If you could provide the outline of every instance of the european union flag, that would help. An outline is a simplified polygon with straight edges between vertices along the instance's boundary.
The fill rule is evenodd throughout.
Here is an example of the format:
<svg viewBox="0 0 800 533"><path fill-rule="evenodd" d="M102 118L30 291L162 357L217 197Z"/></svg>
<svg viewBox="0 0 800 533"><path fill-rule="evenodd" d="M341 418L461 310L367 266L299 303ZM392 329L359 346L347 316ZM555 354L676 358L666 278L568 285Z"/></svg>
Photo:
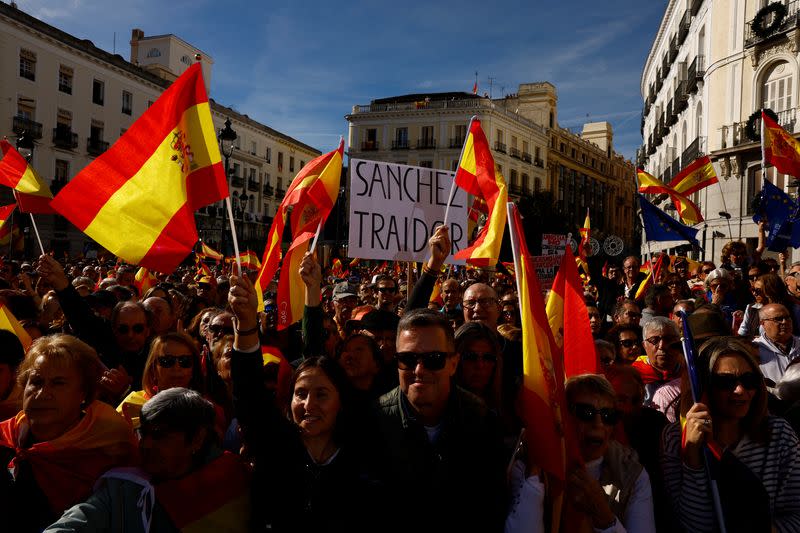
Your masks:
<svg viewBox="0 0 800 533"><path fill-rule="evenodd" d="M675 241L684 240L699 246L696 236L699 230L685 225L676 220L665 213L646 200L643 196L639 195L639 199L646 236L646 241Z"/></svg>
<svg viewBox="0 0 800 533"><path fill-rule="evenodd" d="M766 220L766 231L767 235L766 244L768 250L779 252L785 250L790 246L794 248L800 247L800 224L797 223L799 205L785 193L770 182L765 180L763 185L755 215L753 217L754 222L758 223L762 220Z"/></svg>

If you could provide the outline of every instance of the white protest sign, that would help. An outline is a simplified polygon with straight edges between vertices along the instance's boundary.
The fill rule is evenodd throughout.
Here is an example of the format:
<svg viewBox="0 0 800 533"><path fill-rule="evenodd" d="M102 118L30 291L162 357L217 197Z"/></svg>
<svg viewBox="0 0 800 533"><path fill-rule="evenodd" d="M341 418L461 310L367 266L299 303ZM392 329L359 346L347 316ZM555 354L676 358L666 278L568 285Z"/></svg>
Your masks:
<svg viewBox="0 0 800 533"><path fill-rule="evenodd" d="M429 256L427 242L437 226L442 224L449 194L455 176L455 172L385 162L350 159L350 203L348 256L357 258L406 261L426 261ZM468 247L467 220L467 193L456 186L451 203L448 220L453 253ZM451 254L445 262L455 264L465 264L453 259Z"/></svg>
<svg viewBox="0 0 800 533"><path fill-rule="evenodd" d="M559 234L542 234L542 255L564 255L567 243L567 236Z"/></svg>

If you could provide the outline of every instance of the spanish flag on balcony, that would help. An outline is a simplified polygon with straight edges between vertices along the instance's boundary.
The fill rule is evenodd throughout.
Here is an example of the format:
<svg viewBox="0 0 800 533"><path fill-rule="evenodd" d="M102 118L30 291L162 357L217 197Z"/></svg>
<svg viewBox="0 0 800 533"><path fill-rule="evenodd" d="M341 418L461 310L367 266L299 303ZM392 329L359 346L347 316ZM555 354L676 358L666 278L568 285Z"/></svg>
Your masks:
<svg viewBox="0 0 800 533"><path fill-rule="evenodd" d="M454 254L456 259L463 259L476 266L494 266L498 260L506 222L506 205L508 196L505 179L496 166L486 137L481 127L480 119L472 119L469 133L465 142L463 153L455 178L455 183L471 195L483 199L488 207L487 221L471 246Z"/></svg>
<svg viewBox="0 0 800 533"><path fill-rule="evenodd" d="M1 140L0 145L4 157L0 162L0 184L13 188L15 196L21 213L32 213L51 214L55 212L50 205L53 196L49 188L18 151L7 140Z"/></svg>
<svg viewBox="0 0 800 533"><path fill-rule="evenodd" d="M157 271L169 273L189 254L198 239L193 213L201 207L221 200L229 195L200 66L198 62L187 69L109 150L96 159L67 184L52 202L53 208L105 248L126 261Z"/></svg>
<svg viewBox="0 0 800 533"><path fill-rule="evenodd" d="M702 156L691 163L673 178L668 186L677 193L685 197L690 195L718 182L717 176L713 166L708 156Z"/></svg>
<svg viewBox="0 0 800 533"><path fill-rule="evenodd" d="M800 178L800 143L762 110L762 129L761 133L762 145L762 157L764 165L771 164L781 173Z"/></svg>

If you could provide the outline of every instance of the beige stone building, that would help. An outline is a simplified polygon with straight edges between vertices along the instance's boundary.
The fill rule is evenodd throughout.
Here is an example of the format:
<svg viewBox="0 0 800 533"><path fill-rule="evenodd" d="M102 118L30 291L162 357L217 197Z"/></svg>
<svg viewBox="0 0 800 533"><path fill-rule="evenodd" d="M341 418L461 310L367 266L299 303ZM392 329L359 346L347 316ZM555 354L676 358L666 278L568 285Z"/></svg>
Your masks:
<svg viewBox="0 0 800 533"><path fill-rule="evenodd" d="M378 99L364 105L355 105L348 116L350 157L379 160L451 170L456 169L470 117L479 117L496 161L508 183L512 200L541 191L551 191L557 200L558 209L578 228L583 224L587 206L592 210L595 229L607 234L613 233L627 240L631 235L634 166L613 151L611 126L606 123L587 124L582 135L575 135L557 125L557 91L551 83L521 84L517 93L496 100L463 92L418 94Z"/></svg>
<svg viewBox="0 0 800 533"><path fill-rule="evenodd" d="M173 35L146 37L139 28L132 31L130 60L97 48L91 41L80 39L45 23L16 8L0 2L0 56L7 59L0 63L0 135L8 137L12 143L25 131L36 142L31 163L55 193L92 160L107 150L152 103L175 78L197 60L202 62L206 84L211 80L212 57ZM243 247L250 247L261 253L266 229L285 190L295 173L307 162L320 154L317 150L212 100L213 125L220 131L228 117L239 136L230 163L231 191ZM91 240L60 217L41 215L36 218L43 239L56 250L77 254L91 246ZM217 245L227 224L220 202L197 213L199 236ZM22 223L27 224L26 217L20 217Z"/></svg>

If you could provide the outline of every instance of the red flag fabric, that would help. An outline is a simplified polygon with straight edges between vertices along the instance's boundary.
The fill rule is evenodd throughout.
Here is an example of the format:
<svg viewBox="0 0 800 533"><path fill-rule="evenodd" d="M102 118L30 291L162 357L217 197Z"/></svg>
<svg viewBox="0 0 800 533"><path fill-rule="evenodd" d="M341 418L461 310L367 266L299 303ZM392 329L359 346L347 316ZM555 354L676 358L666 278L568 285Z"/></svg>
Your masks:
<svg viewBox="0 0 800 533"><path fill-rule="evenodd" d="M0 163L0 184L13 188L21 213L51 214L55 212L50 203L53 197L48 186L19 152L6 140L1 140L0 147L4 156Z"/></svg>
<svg viewBox="0 0 800 533"><path fill-rule="evenodd" d="M765 165L770 164L776 167L779 172L800 178L800 143L762 110L762 157Z"/></svg>

